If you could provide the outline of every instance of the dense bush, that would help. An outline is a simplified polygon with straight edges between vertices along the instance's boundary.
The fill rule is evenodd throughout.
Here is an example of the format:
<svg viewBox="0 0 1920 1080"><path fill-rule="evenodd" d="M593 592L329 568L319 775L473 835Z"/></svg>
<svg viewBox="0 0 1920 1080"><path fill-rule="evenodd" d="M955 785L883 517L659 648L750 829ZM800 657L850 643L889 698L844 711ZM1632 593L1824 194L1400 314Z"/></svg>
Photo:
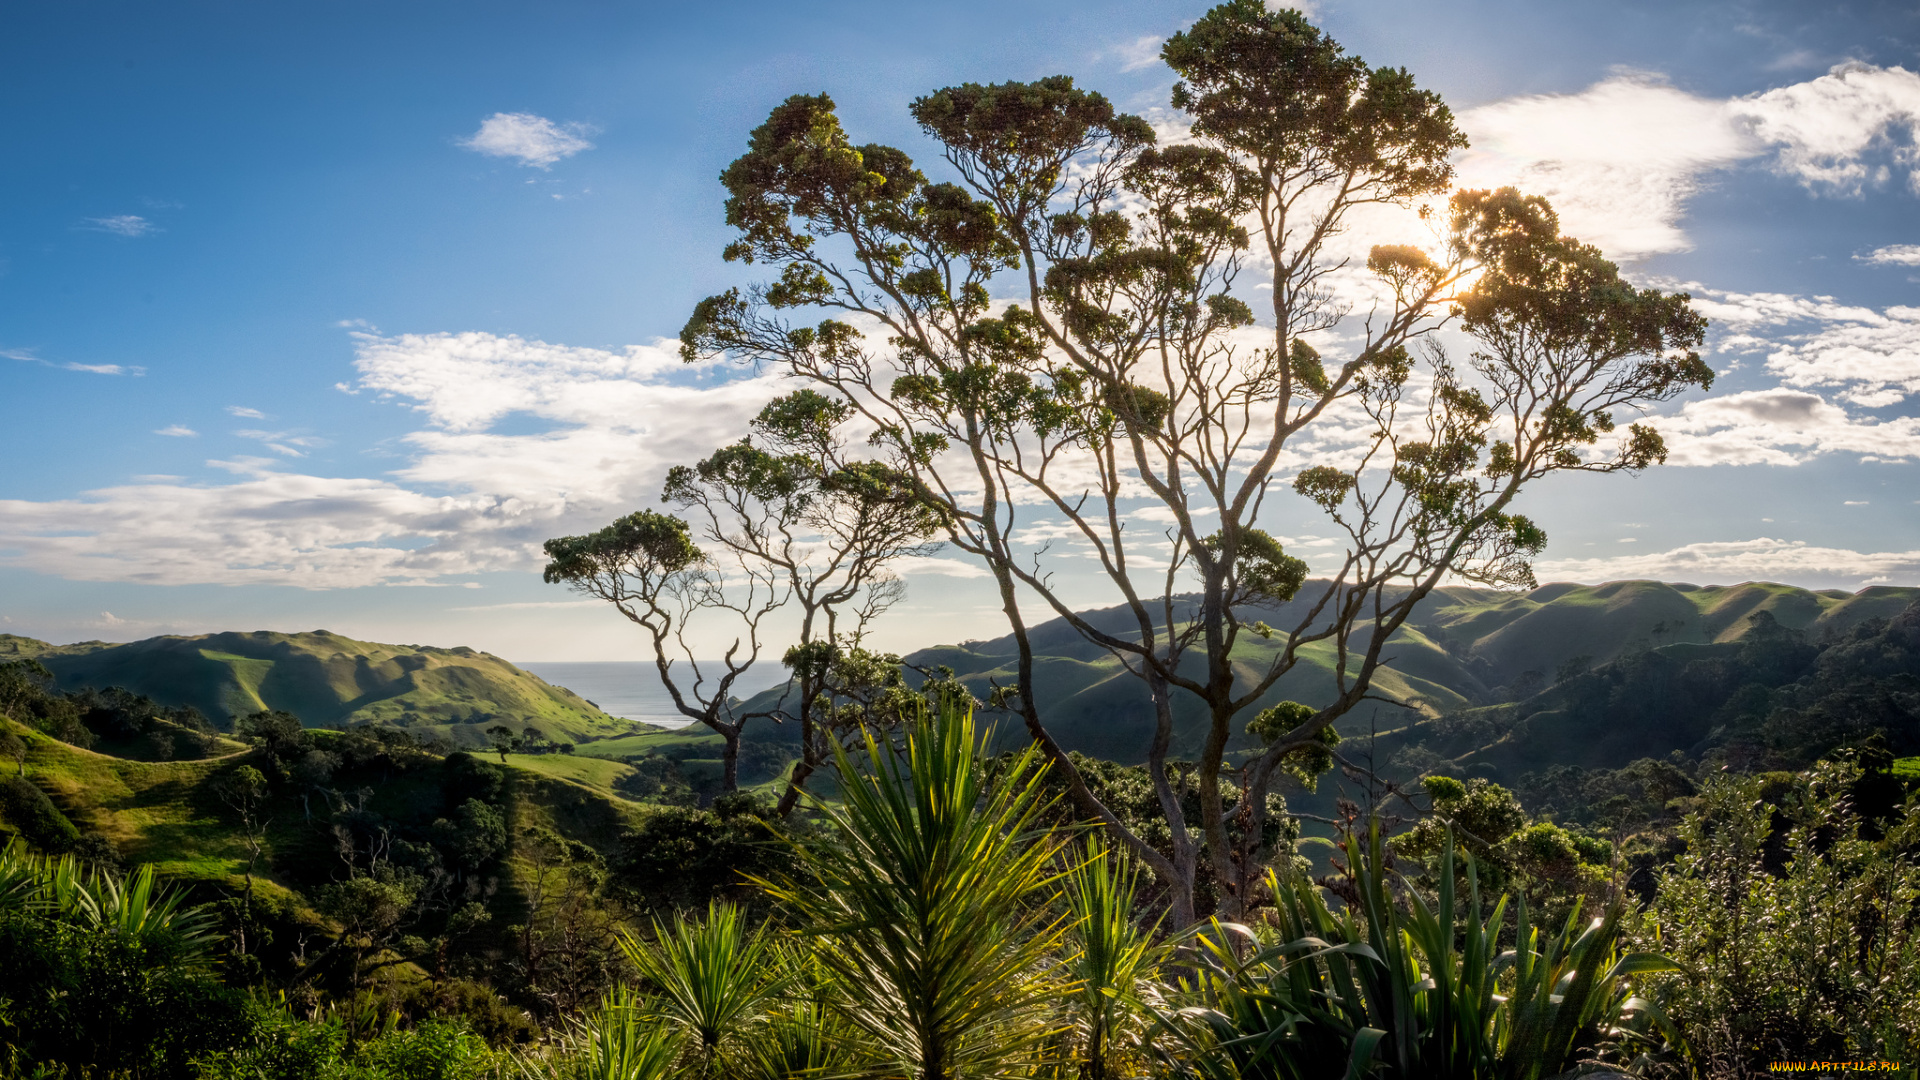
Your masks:
<svg viewBox="0 0 1920 1080"><path fill-rule="evenodd" d="M747 880L745 875L772 876L793 866L793 853L780 842L790 825L780 820L771 805L746 793L720 797L707 809L678 806L662 807L652 812L640 827L622 836L609 865L611 887L643 910L662 912L703 907L712 900L723 899L764 910L768 902Z"/></svg>
<svg viewBox="0 0 1920 1080"><path fill-rule="evenodd" d="M26 778L14 776L0 781L0 818L11 824L28 843L45 852L62 853L72 850L81 839L80 832L39 787Z"/></svg>
<svg viewBox="0 0 1920 1080"><path fill-rule="evenodd" d="M1735 778L1710 784L1680 830L1685 849L1659 881L1642 938L1668 951L1685 970L1653 988L1690 1042L1696 1067L1715 1076L1757 1073L1786 1056L1817 1059L1910 1061L1920 1046L1920 801L1880 807L1879 818L1862 814L1863 797L1888 780L1849 763L1829 762L1806 773Z"/></svg>

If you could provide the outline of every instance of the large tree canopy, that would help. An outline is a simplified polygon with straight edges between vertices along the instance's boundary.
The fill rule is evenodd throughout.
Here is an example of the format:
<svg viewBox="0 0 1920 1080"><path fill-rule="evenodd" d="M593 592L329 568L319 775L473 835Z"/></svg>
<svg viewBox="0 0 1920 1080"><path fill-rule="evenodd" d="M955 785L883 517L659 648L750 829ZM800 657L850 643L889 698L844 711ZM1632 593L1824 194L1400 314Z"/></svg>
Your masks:
<svg viewBox="0 0 1920 1080"><path fill-rule="evenodd" d="M681 335L688 359L722 355L777 366L869 428L889 467L938 513L948 540L992 571L1021 656L1016 705L1087 813L1105 822L1167 882L1187 918L1198 859L1210 859L1235 911L1258 885L1268 790L1305 756L1322 755L1329 726L1370 696L1385 643L1427 593L1446 578L1526 586L1546 535L1515 508L1524 485L1556 471L1637 471L1665 456L1657 431L1632 424L1610 445L1619 417L1712 379L1695 352L1705 328L1685 297L1632 287L1595 249L1563 235L1547 202L1509 190L1452 192L1451 154L1466 144L1444 103L1401 69L1367 67L1295 12L1233 0L1165 44L1179 123L1158 130L1066 78L939 89L909 106L953 180L933 183L901 149L852 143L827 96L795 96L776 108L722 177L737 237L725 257L770 268L772 280L702 301ZM1136 673L1158 721L1146 754L1172 838L1156 849L1101 806L1040 720L1021 597L1035 597ZM1330 653L1336 692L1242 762L1229 761L1228 743L1245 714L1312 650ZM1231 774L1243 794L1238 807L1203 800L1201 822L1187 823L1167 767L1175 692L1196 696L1209 718L1196 779L1204 791ZM1081 621L1056 588L1054 550L1022 540L1040 522L1078 549L1134 615L1126 634ZM1346 541L1341 558L1308 568L1276 536L1328 530ZM1242 630L1283 642L1256 672L1235 670ZM1346 235L1392 210L1406 233L1357 249ZM1262 611L1299 594L1307 615L1279 629L1259 621ZM1435 338L1449 324L1472 342L1460 363Z"/></svg>

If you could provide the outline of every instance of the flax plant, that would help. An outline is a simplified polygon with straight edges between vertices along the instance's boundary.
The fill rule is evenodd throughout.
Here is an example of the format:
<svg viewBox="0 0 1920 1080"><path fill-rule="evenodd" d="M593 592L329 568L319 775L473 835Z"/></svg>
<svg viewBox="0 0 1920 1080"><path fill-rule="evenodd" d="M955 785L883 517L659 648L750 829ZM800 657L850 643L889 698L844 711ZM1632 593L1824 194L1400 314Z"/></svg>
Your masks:
<svg viewBox="0 0 1920 1080"><path fill-rule="evenodd" d="M159 882L151 864L142 864L124 877L71 856L31 855L16 839L0 849L0 911L25 909L92 932L116 934L129 941L165 937L182 956L203 957L218 937L217 918L207 905L189 905L187 891Z"/></svg>
<svg viewBox="0 0 1920 1080"><path fill-rule="evenodd" d="M872 1056L863 1033L853 1026L834 1005L835 991L831 974L809 949L787 949L786 964L790 973L784 996L771 1006L744 1041L744 1050L734 1065L737 1080L817 1080L866 1074Z"/></svg>
<svg viewBox="0 0 1920 1080"><path fill-rule="evenodd" d="M1031 748L991 785L984 782L979 764L984 741L970 710L950 700L908 726L902 751L878 743L868 732L858 761L841 747L834 750L842 804L814 800L825 827L799 847L810 879L762 883L819 939L819 959L835 979L839 1011L909 1080L953 1080L1014 1076L1031 1065L1051 1031L1052 1006L1065 987L1044 967L1059 947L1067 921L1050 910L1060 842L1040 829L1046 803L1039 760Z"/></svg>
<svg viewBox="0 0 1920 1080"><path fill-rule="evenodd" d="M1450 831L1433 904L1386 868L1386 855L1377 824L1364 840L1349 836L1346 847L1352 891L1347 908L1336 915L1310 882L1270 872L1279 942L1243 955L1237 937L1252 937L1248 929L1214 923L1195 951L1201 973L1191 988L1196 1004L1161 1018L1187 1049L1194 1073L1206 1078L1300 1078L1331 1075L1506 1080L1538 1080L1561 1073L1619 1035L1622 1019L1653 1008L1630 993L1630 979L1675 966L1662 955L1623 952L1620 907L1583 923L1577 906L1555 935L1532 926L1523 897L1514 915L1514 948L1502 949L1508 902L1502 897L1484 918L1474 861L1467 857L1466 903L1461 905Z"/></svg>

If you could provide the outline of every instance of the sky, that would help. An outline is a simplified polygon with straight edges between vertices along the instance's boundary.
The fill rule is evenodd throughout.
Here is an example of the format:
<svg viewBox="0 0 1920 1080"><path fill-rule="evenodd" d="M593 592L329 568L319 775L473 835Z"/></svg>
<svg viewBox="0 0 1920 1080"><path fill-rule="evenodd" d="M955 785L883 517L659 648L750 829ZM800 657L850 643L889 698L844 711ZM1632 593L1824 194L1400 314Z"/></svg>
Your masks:
<svg viewBox="0 0 1920 1080"><path fill-rule="evenodd" d="M905 110L912 97L944 85L1067 74L1131 111L1163 116L1173 76L1157 59L1159 43L1205 11L1204 3L545 3L108 4L0 2L0 556L0 631L63 642L237 629L329 630L370 641L472 646L524 661L636 659L641 641L614 611L541 583L539 543L656 504L663 470L740 437L757 406L782 388L768 375L680 363L673 338L698 299L747 280L718 256L727 239L718 175L771 107L792 93L831 93L852 136L934 157ZM1912 4L1317 1L1308 13L1369 63L1402 66L1445 97L1473 144L1456 162L1463 185L1513 184L1553 199L1567 231L1599 245L1638 283L1688 289L1711 322L1712 387L1656 409L1671 461L1638 477L1574 477L1539 486L1520 506L1550 533L1541 581L1651 578L1711 585L1765 579L1824 589L1920 584L1920 15ZM908 598L878 628L901 650L1005 632L979 568L943 552L907 567ZM1310 564L1329 539L1276 522Z"/></svg>

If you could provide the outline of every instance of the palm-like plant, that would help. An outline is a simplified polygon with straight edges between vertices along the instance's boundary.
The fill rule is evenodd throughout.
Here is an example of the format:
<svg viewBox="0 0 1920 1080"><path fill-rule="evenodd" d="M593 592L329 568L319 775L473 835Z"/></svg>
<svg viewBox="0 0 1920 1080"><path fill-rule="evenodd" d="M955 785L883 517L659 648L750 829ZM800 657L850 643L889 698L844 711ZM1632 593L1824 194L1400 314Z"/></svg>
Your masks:
<svg viewBox="0 0 1920 1080"><path fill-rule="evenodd" d="M762 1006L780 989L781 980L770 938L762 931L749 932L739 910L728 903L711 903L704 919L690 919L684 912L677 915L670 926L654 920L655 940L650 944L624 934L620 945L637 970L659 993L646 1007L649 1015L682 1035L699 1074L716 1075L739 1037L758 1016Z"/></svg>
<svg viewBox="0 0 1920 1080"><path fill-rule="evenodd" d="M1066 872L1065 893L1070 920L1069 953L1064 967L1076 985L1071 1007L1075 1015L1082 1074L1090 1080L1105 1080L1130 1048L1137 1045L1145 1027L1142 989L1150 985L1164 950L1155 940L1159 922L1143 926L1133 918L1139 875L1125 852L1110 849L1100 837L1087 839L1081 858Z"/></svg>
<svg viewBox="0 0 1920 1080"><path fill-rule="evenodd" d="M740 1080L815 1080L864 1074L871 1056L861 1033L834 1007L835 990L831 974L811 951L797 948L786 949L786 993L770 1007L744 1040L743 1051L733 1064L734 1075Z"/></svg>
<svg viewBox="0 0 1920 1080"><path fill-rule="evenodd" d="M73 855L52 856L31 854L13 840L0 850L0 911L22 909L90 932L115 934L129 941L164 942L183 960L203 958L218 937L217 918L209 905L189 905L187 891L159 882L152 864L141 865L124 878L108 870L86 864Z"/></svg>
<svg viewBox="0 0 1920 1080"><path fill-rule="evenodd" d="M1045 800L1040 763L1031 748L991 785L983 782L979 761L983 743L970 709L949 701L908 727L903 752L879 745L868 732L859 764L842 748L834 751L843 803L815 802L826 822L821 836L800 843L810 881L762 882L820 937L819 960L834 976L841 1012L914 1080L1002 1076L1028 1059L1048 1033L1049 1006L1062 989L1040 969L1058 946L1065 922L1040 901L1059 876L1052 863L1060 844L1038 828Z"/></svg>
<svg viewBox="0 0 1920 1080"><path fill-rule="evenodd" d="M664 1080L672 1074L682 1046L682 1039L668 1027L648 1018L645 1003L631 987L616 986L602 999L599 1009L576 1023L567 1041L569 1052L562 1067L555 1071L566 1080Z"/></svg>

